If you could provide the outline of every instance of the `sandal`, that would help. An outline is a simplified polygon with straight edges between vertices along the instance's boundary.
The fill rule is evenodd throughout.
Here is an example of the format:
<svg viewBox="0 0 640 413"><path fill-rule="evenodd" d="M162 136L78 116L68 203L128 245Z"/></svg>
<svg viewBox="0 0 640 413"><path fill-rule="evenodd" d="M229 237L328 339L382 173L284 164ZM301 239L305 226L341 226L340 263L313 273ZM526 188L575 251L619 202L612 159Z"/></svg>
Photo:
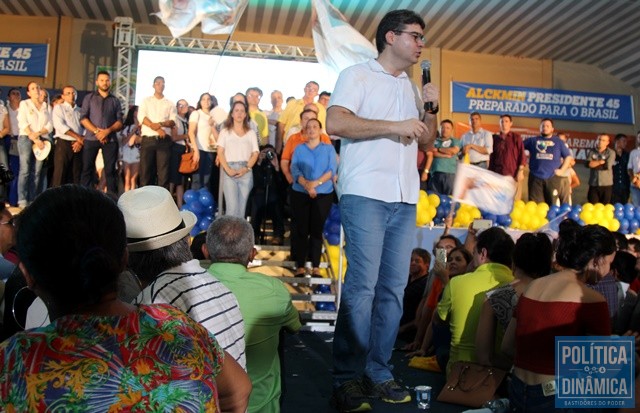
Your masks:
<svg viewBox="0 0 640 413"><path fill-rule="evenodd" d="M297 277L305 277L306 273L306 269L304 268L298 268L295 273L294 276Z"/></svg>

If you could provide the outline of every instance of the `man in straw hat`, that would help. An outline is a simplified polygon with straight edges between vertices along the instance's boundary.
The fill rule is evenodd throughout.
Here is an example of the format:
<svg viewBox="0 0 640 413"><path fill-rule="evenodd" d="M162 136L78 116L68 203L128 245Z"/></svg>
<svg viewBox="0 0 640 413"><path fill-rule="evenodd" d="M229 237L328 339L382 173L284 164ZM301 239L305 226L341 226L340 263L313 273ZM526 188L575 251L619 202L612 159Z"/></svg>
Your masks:
<svg viewBox="0 0 640 413"><path fill-rule="evenodd" d="M125 193L120 197L118 204L125 218L130 268L139 277L143 290L133 302L139 304L166 303L175 306L200 323L212 333L226 352L236 359L241 366L246 369L244 333L244 324L236 298L230 290L200 267L198 260L194 259L189 248L188 237L198 218L189 211L179 211L170 194L165 188L157 186L146 186Z"/></svg>

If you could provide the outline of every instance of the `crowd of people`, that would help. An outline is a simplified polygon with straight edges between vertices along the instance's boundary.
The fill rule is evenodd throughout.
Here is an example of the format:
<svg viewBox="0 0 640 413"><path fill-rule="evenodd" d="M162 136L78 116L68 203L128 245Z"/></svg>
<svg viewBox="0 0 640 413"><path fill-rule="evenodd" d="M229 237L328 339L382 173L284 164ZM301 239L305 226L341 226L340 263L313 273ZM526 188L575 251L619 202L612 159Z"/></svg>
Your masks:
<svg viewBox="0 0 640 413"><path fill-rule="evenodd" d="M431 255L424 249L414 249L411 258L412 265L405 291L405 304L398 337L411 357L428 356L430 369L443 372L448 376L455 363L461 361L496 367L508 371L514 369L502 396L509 397L512 411L523 412L552 411L555 407L555 336L581 336L638 335L640 324L640 302L637 295L640 290L640 240L629 240L598 225L581 226L570 220L564 220L555 239L546 233L524 233L514 242L511 236L497 226L477 233L471 228L463 245L453 235L443 235L434 246L435 264L430 272ZM440 248L446 253L446 260L438 257Z"/></svg>
<svg viewBox="0 0 640 413"><path fill-rule="evenodd" d="M500 115L500 132L493 134L482 128L481 114L474 112L469 115L470 130L459 138L453 137L454 125L450 119L441 120L439 132L432 149L419 153L417 165L421 178L421 188L440 194L451 195L458 162L466 162L514 179L516 186L515 200L521 199L525 175L525 167L529 167L528 190L528 199L537 203L544 202L550 205L572 204L572 190L581 184L574 167L576 162L567 142L568 134L555 131L553 120L548 118L540 120L540 136L523 139L521 135L513 131L513 117L509 114ZM627 150L628 137L624 134L616 134L611 148L611 137L600 133L587 153L584 165L589 171L587 201L591 203L614 204L631 202L638 207L640 199L630 198L639 188L640 182L636 176L640 171L640 130L636 137L636 148L631 152Z"/></svg>
<svg viewBox="0 0 640 413"><path fill-rule="evenodd" d="M464 360L514 369L508 393L516 411L539 411L554 402L546 386L553 377L553 336L542 332L552 329L563 335L602 335L640 329L634 310L640 288L626 242L602 227L563 222L557 240L542 234L525 234L516 241L502 229L493 227L476 234L471 228L464 244L447 234L436 244L434 269L429 271L430 253L414 248L416 206L421 185L443 195L452 193L457 163L462 161L522 181L529 165L529 200L551 204L570 202L573 155L549 118L540 121L540 136L524 139L512 131L513 118L508 114L500 116L500 134L484 131L480 113L469 114L471 130L456 140L450 119L437 124L439 90L429 82L418 93L405 71L418 62L425 43L425 20L410 10L387 12L376 30L377 58L348 68L340 74L333 93L320 93L316 81L306 83L303 98L284 101L280 91L271 92L272 111L260 111L261 89L254 87L230 97L230 112L222 111L215 96L203 92L194 108L183 98L174 103L164 96L165 78L153 79L153 94L125 113L112 92L109 72L98 72L93 90L77 105L75 87L67 86L52 101L37 82L27 84L25 101L18 88L9 89L7 111L0 110L1 162L15 170L16 182L5 182L4 198L22 210L15 219L6 209L0 209L0 274L6 281L0 362L0 407L16 411L56 409L62 403L76 410L210 410L262 412L279 412L280 385L279 330L297 331L301 324L288 292L278 280L248 271L266 215L273 221L272 244L283 243L286 202L291 216L291 252L296 276L319 275L323 225L337 196L346 242L347 268L333 342L333 389L330 404L339 411L369 411L372 396L393 404L411 401L410 392L392 375L391 354L398 332L416 354L432 354L444 372ZM609 136L602 134L588 156L590 202L640 202L640 132L636 151L626 153L626 136L618 135L611 150ZM197 217L181 206L186 189L209 188L221 212L196 245L188 242ZM182 154L192 152L192 173L180 173ZM209 269L201 268L194 254L212 260Z"/></svg>

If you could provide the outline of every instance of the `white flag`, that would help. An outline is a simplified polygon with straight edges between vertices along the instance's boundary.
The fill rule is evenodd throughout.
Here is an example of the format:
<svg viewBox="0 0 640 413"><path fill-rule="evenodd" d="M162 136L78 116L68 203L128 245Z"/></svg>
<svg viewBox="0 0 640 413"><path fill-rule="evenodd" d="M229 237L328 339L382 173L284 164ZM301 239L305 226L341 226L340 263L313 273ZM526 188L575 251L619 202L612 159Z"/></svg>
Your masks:
<svg viewBox="0 0 640 413"><path fill-rule="evenodd" d="M500 215L509 214L513 208L513 203L516 190L516 181L510 176L504 176L474 165L459 163L457 167L452 198L458 202L472 205L482 210L493 214Z"/></svg>
<svg viewBox="0 0 640 413"><path fill-rule="evenodd" d="M169 28L173 37L176 38L181 36L192 30L198 23L202 23L202 29L203 33L214 34L222 34L231 33L235 25L241 16L248 3L248 0L158 0L159 12L153 14L159 17L164 24Z"/></svg>
<svg viewBox="0 0 640 413"><path fill-rule="evenodd" d="M345 16L330 4L329 0L311 0L317 18L312 27L312 32L316 55L319 62L329 67L338 73L348 67L377 57L378 53L373 44L347 23Z"/></svg>

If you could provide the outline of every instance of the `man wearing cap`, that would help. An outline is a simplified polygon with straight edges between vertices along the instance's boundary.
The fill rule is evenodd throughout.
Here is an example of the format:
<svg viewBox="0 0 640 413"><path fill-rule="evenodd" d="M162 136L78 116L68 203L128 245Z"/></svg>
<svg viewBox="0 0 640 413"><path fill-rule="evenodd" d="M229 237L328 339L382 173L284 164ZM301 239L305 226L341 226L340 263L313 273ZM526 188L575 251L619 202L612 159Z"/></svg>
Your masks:
<svg viewBox="0 0 640 413"><path fill-rule="evenodd" d="M129 266L139 278L143 289L133 302L139 304L168 303L178 308L200 323L214 335L220 344L242 367L246 368L244 333L244 324L236 298L232 292L219 281L207 273L193 257L189 247L188 237L197 220L196 216L188 211L179 211L167 189L157 186L147 186L124 193L117 202L124 216L127 230L129 258Z"/></svg>
<svg viewBox="0 0 640 413"><path fill-rule="evenodd" d="M250 224L242 218L226 215L215 220L208 229L206 242L212 263L208 270L211 275L216 277L236 294L245 323L246 335L247 369L253 388L249 401L248 413L258 412L262 413L279 412L279 398L281 393L280 362L278 353L279 335L282 328L294 333L301 328L298 312L291 302L291 295L280 280L261 274L247 271L247 264L253 260L256 252L254 246L254 233Z"/></svg>

